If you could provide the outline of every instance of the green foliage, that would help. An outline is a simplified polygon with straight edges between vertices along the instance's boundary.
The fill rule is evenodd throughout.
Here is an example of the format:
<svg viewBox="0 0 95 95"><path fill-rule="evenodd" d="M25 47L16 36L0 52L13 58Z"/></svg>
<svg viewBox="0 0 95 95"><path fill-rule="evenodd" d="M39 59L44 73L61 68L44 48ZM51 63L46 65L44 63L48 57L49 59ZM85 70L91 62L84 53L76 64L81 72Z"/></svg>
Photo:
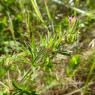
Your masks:
<svg viewBox="0 0 95 95"><path fill-rule="evenodd" d="M31 90L30 92L25 86L20 87L22 86L18 85L14 80L13 85L15 89L16 89L14 93L12 94L15 95L39 95L37 94L36 93L36 92Z"/></svg>
<svg viewBox="0 0 95 95"><path fill-rule="evenodd" d="M73 55L70 60L68 65L67 70L66 70L68 75L71 76L75 73L75 69L76 71L80 63L80 55Z"/></svg>
<svg viewBox="0 0 95 95"><path fill-rule="evenodd" d="M70 95L72 94L76 94L77 91L81 93L78 93L84 95L84 94L87 89L87 85L89 89L91 87L89 86L88 86L90 82L94 82L95 78L94 76L95 62L94 58L95 60L94 52L89 58L85 58L84 53L86 50L90 50L90 48L86 47L87 48L81 46L84 45L84 40L88 40L86 38L91 35L90 34L92 29L92 25L94 25L95 17L94 18L95 1L93 0L37 0L0 0L0 95L43 95L43 93L50 95L52 95L47 93L49 92L47 91L59 91L59 95L61 92L57 89L62 89L62 94L63 95L68 93L73 90L75 90L76 91L70 93ZM83 83L82 85L77 83L77 81L81 81ZM81 87L85 87L85 91L81 91ZM74 84L75 82L75 85L71 84L73 80ZM87 68L89 64L90 68ZM93 95L93 93L92 93L88 95ZM70 85L68 84L70 81ZM59 55L61 56L56 56Z"/></svg>
<svg viewBox="0 0 95 95"><path fill-rule="evenodd" d="M1 92L0 91L0 95L9 95L7 93Z"/></svg>

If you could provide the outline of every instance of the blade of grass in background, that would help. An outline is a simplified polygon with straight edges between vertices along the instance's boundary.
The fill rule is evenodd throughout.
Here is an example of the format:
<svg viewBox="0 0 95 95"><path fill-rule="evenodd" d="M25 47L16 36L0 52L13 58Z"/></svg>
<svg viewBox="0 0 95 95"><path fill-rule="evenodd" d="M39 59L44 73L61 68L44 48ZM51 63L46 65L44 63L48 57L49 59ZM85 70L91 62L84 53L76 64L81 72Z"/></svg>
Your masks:
<svg viewBox="0 0 95 95"><path fill-rule="evenodd" d="M89 17L95 19L95 18L94 14L88 11L83 10L76 7L72 6L69 5L64 3L64 2L56 0L53 0L53 2L58 3L56 4L62 5L75 11L78 13L82 14L81 15ZM88 1L89 1L90 0L88 0Z"/></svg>
<svg viewBox="0 0 95 95"><path fill-rule="evenodd" d="M56 31L55 30L54 27L54 23L51 15L47 4L49 2L46 0L44 0L44 4L45 4L46 11L48 18L51 23L51 25L50 25L52 28L52 32Z"/></svg>
<svg viewBox="0 0 95 95"><path fill-rule="evenodd" d="M87 77L86 81L84 86L86 87L83 91L83 94L85 94L88 88L86 86L90 83L89 82L93 81L92 80L92 78L91 78L94 72L95 66L95 51L94 54L93 54L91 59L90 62L91 65L90 70Z"/></svg>
<svg viewBox="0 0 95 95"><path fill-rule="evenodd" d="M42 16L38 6L36 0L31 0L31 2L35 11L36 14L39 19L42 23L43 25L47 30L49 32L47 25L46 25L44 20Z"/></svg>
<svg viewBox="0 0 95 95"><path fill-rule="evenodd" d="M12 31L10 31L12 35L14 41L16 41L15 36L15 32L13 26L13 22L11 16L10 18L10 13L8 11L7 13L9 21L9 29Z"/></svg>
<svg viewBox="0 0 95 95"><path fill-rule="evenodd" d="M50 14L47 3L49 2L46 0L44 0L46 10L47 14L48 17L51 22L52 19L51 14Z"/></svg>
<svg viewBox="0 0 95 95"><path fill-rule="evenodd" d="M38 17L41 21L43 24L44 22L43 18L41 14L38 6L36 0L31 0L31 2L36 13Z"/></svg>

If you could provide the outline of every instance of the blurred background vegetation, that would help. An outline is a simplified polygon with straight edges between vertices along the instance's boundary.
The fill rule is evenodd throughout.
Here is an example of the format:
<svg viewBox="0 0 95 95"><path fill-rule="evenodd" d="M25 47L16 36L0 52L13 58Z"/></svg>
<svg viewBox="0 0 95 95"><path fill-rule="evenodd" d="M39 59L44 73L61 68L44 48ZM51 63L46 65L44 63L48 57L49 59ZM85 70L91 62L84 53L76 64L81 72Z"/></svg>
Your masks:
<svg viewBox="0 0 95 95"><path fill-rule="evenodd" d="M95 68L95 15L95 0L0 0L0 95L95 95Z"/></svg>

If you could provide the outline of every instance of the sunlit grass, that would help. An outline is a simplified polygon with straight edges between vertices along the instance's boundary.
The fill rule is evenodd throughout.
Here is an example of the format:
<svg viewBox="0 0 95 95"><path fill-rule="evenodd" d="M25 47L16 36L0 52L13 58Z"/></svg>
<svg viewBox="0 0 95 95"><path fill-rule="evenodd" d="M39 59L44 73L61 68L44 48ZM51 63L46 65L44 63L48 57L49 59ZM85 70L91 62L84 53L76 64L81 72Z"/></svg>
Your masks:
<svg viewBox="0 0 95 95"><path fill-rule="evenodd" d="M77 94L84 95L89 94L89 95L94 93L93 90L89 90L94 83L95 77L93 77L94 75L95 64L94 55L95 50L90 48L86 45L85 47L84 44L85 43L89 44L90 40L92 40L90 37L88 40L89 30L90 32L89 26L90 26L94 23L95 19L93 9L94 11L94 5L92 9L90 0L86 1L84 7L84 2L79 0L76 0L76 2L67 0L66 1L50 0L52 1L46 0L28 0L30 1L22 0L17 1L11 0L1 0L0 3L1 7L0 12L0 44L0 95L53 95L57 93L59 95L68 95ZM66 10L66 13L63 11ZM85 7L89 7L89 9L87 8Z"/></svg>

